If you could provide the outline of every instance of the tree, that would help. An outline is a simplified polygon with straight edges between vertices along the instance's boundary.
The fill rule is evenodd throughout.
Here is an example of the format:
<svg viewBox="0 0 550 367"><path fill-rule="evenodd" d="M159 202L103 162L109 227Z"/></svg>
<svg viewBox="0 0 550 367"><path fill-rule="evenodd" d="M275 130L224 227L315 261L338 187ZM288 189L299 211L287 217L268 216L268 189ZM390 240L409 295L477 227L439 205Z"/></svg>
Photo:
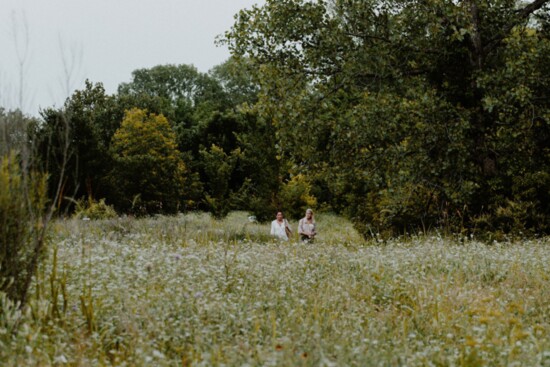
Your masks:
<svg viewBox="0 0 550 367"><path fill-rule="evenodd" d="M114 98L106 94L102 84L94 84L87 81L84 90L76 90L61 109L49 108L41 112L43 122L36 125L31 137L36 143L39 160L51 177L50 181L49 196L53 197L57 188L57 184L63 175L60 200L57 207L62 208L70 206L71 201L61 201L65 198L96 197L105 197L110 195L110 188L104 179L113 166L109 151L109 147L112 136L120 124L121 116ZM65 174L61 172L62 166Z"/></svg>
<svg viewBox="0 0 550 367"><path fill-rule="evenodd" d="M208 75L200 72L194 67L190 65L161 65L148 69L140 69L133 72L133 80L129 83L124 83L119 86L119 100L128 101L154 101L155 107L149 111L161 114L172 120L176 134L178 149L182 152L188 171L194 173L189 175L195 177L194 192L192 201L201 208L205 208L199 183L198 179L207 180L200 150L213 144L204 140L209 123L217 120L228 107L227 100L224 92L218 82Z"/></svg>
<svg viewBox="0 0 550 367"><path fill-rule="evenodd" d="M177 147L175 134L167 119L162 115L150 114L146 111L135 108L127 111L119 129L114 134L111 145L111 150L115 164L111 176L119 190L118 198L116 205L125 210L134 210L137 214L166 213L173 213L185 207L184 197L186 182L186 168Z"/></svg>
<svg viewBox="0 0 550 367"><path fill-rule="evenodd" d="M8 155L10 151L15 151L20 154L29 152L29 130L38 123L37 119L29 117L24 114L19 110L7 110L1 107L0 108L0 156Z"/></svg>
<svg viewBox="0 0 550 367"><path fill-rule="evenodd" d="M249 76L249 67L231 59L214 68L207 74L200 73L194 67L187 65L163 65L148 69L142 69L134 71L132 82L119 86L119 98L146 98L161 101L162 108L154 112L166 114L173 121L177 137L178 147L184 156L188 170L196 172L204 186L205 191L199 207L213 212L218 217L222 217L232 208L248 209L249 201L244 202L240 200L245 191L249 192L252 187L265 186L256 181L258 165L252 164L253 159L262 159L262 153L255 149L253 154L243 155L244 140L261 141L253 137L256 133L265 134L255 130L258 125L247 107L256 103L258 86ZM250 144L247 148L247 153L253 153ZM271 197L271 190L263 194Z"/></svg>
<svg viewBox="0 0 550 367"><path fill-rule="evenodd" d="M198 71L194 66L181 64L183 65L159 65L149 69L141 69L135 70L132 74L133 78L130 83L122 83L119 87L118 91L120 95L143 95L159 97L168 101L174 106L178 106L183 101L192 105L196 106L206 102L210 103L215 102L221 105L225 102L222 91L218 83L207 75Z"/></svg>
<svg viewBox="0 0 550 367"><path fill-rule="evenodd" d="M221 87L228 101L229 106L235 109L243 104L252 105L256 103L259 91L259 86L252 77L253 73L251 69L253 65L245 60L238 60L234 58L230 58L225 62L216 66L208 73Z"/></svg>
<svg viewBox="0 0 550 367"><path fill-rule="evenodd" d="M511 230L511 221L537 232L548 232L550 209L545 193L549 192L547 140L537 143L534 137L548 130L549 99L537 97L547 95L549 43L541 20L538 25L529 23L537 12L542 13L549 1L539 0L519 5L510 0L428 1L381 0L283 1L267 0L265 5L241 11L226 39L235 57L251 63L261 89L257 111L276 126L281 156L289 160L313 181L320 182L331 191L327 198L335 209L347 212L365 235L382 229L393 233L413 228L447 225L455 229L485 225L489 229ZM542 159L533 161L530 156L536 152Z"/></svg>
<svg viewBox="0 0 550 367"><path fill-rule="evenodd" d="M201 150L201 155L203 156L204 170L207 179L206 183L207 189L205 198L209 208L216 218L222 218L227 215L231 208L231 196L230 183L231 177L234 171L241 153L239 148L232 151L228 154L221 148L214 144L210 148Z"/></svg>
<svg viewBox="0 0 550 367"><path fill-rule="evenodd" d="M277 195L288 167L278 159L275 130L269 121L259 118L257 113L252 109L242 109L239 115L242 127L240 132L236 133L237 144L241 151L239 163L235 173L238 179L239 186L235 188L233 199L235 207L243 210L247 210L254 214L260 222L271 220L279 208L277 199Z"/></svg>

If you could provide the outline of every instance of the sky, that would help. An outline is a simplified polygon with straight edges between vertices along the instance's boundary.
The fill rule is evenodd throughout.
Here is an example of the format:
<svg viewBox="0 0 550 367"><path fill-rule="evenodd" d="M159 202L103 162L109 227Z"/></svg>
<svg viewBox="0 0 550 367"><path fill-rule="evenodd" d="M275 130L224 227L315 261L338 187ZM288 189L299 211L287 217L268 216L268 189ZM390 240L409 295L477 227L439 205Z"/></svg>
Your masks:
<svg viewBox="0 0 550 367"><path fill-rule="evenodd" d="M102 83L108 93L115 93L119 83L131 81L131 71L163 64L192 64L204 73L229 58L229 52L225 46L215 46L215 38L230 29L234 21L234 16L240 9L249 8L254 4L262 4L264 0L0 0L0 106L7 108L22 108L27 114L36 115L40 109L54 106L60 107L73 90L82 88L85 80Z"/></svg>

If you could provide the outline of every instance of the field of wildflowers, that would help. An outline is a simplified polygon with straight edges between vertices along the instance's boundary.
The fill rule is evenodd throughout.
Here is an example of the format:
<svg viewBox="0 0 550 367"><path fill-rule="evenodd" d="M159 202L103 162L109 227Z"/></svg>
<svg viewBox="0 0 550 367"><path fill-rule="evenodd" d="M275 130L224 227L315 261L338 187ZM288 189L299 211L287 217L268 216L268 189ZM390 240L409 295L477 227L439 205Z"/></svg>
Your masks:
<svg viewBox="0 0 550 367"><path fill-rule="evenodd" d="M160 366L550 366L550 238L488 245L470 239L461 241L434 235L380 243L363 241L347 221L329 214L316 216L321 234L315 244L277 242L269 237L269 226L247 222L246 213L234 212L224 221L214 221L206 213L144 219L123 218L105 221L65 220L53 224L49 250L38 273L29 307L20 311L4 297L0 297L0 364L4 366L139 366L143 365Z"/></svg>

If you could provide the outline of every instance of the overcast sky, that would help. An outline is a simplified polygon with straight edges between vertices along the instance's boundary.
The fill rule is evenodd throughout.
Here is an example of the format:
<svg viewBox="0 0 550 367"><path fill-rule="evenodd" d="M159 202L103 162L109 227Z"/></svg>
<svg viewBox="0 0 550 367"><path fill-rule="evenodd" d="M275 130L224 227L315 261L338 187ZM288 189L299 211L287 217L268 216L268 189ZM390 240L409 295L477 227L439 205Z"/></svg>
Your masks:
<svg viewBox="0 0 550 367"><path fill-rule="evenodd" d="M18 53L23 56L25 45L25 29L28 29L28 55L24 67L23 110L35 115L40 108L62 105L68 90L81 89L86 78L94 82L102 82L109 93L114 93L121 82L129 81L133 70L163 64L192 64L204 72L229 58L228 49L214 45L215 38L230 28L233 23L233 15L243 8L249 8L254 4L262 4L264 0L0 0L0 105L10 108L19 107L19 80ZM15 35L18 39L19 53L16 48Z"/></svg>

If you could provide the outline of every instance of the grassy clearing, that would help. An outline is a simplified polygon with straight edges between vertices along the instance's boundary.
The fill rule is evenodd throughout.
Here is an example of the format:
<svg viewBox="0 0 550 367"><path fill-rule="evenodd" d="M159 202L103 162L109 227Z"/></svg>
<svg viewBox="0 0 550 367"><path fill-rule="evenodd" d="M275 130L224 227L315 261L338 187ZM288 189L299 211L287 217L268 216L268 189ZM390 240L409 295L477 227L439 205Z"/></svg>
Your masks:
<svg viewBox="0 0 550 367"><path fill-rule="evenodd" d="M233 213L225 220L218 223L203 213L166 218L57 222L50 241L54 247L40 270L30 307L21 314L0 296L0 361L2 365L70 365L81 366L110 365L209 366L213 365L286 366L497 366L550 366L550 239L544 239L487 246L470 240L462 244L434 236L375 245L363 242L347 221L334 216L321 214L317 218L322 235L314 245L275 242L268 236L269 226L247 223L246 213ZM17 322L20 332L13 334Z"/></svg>

